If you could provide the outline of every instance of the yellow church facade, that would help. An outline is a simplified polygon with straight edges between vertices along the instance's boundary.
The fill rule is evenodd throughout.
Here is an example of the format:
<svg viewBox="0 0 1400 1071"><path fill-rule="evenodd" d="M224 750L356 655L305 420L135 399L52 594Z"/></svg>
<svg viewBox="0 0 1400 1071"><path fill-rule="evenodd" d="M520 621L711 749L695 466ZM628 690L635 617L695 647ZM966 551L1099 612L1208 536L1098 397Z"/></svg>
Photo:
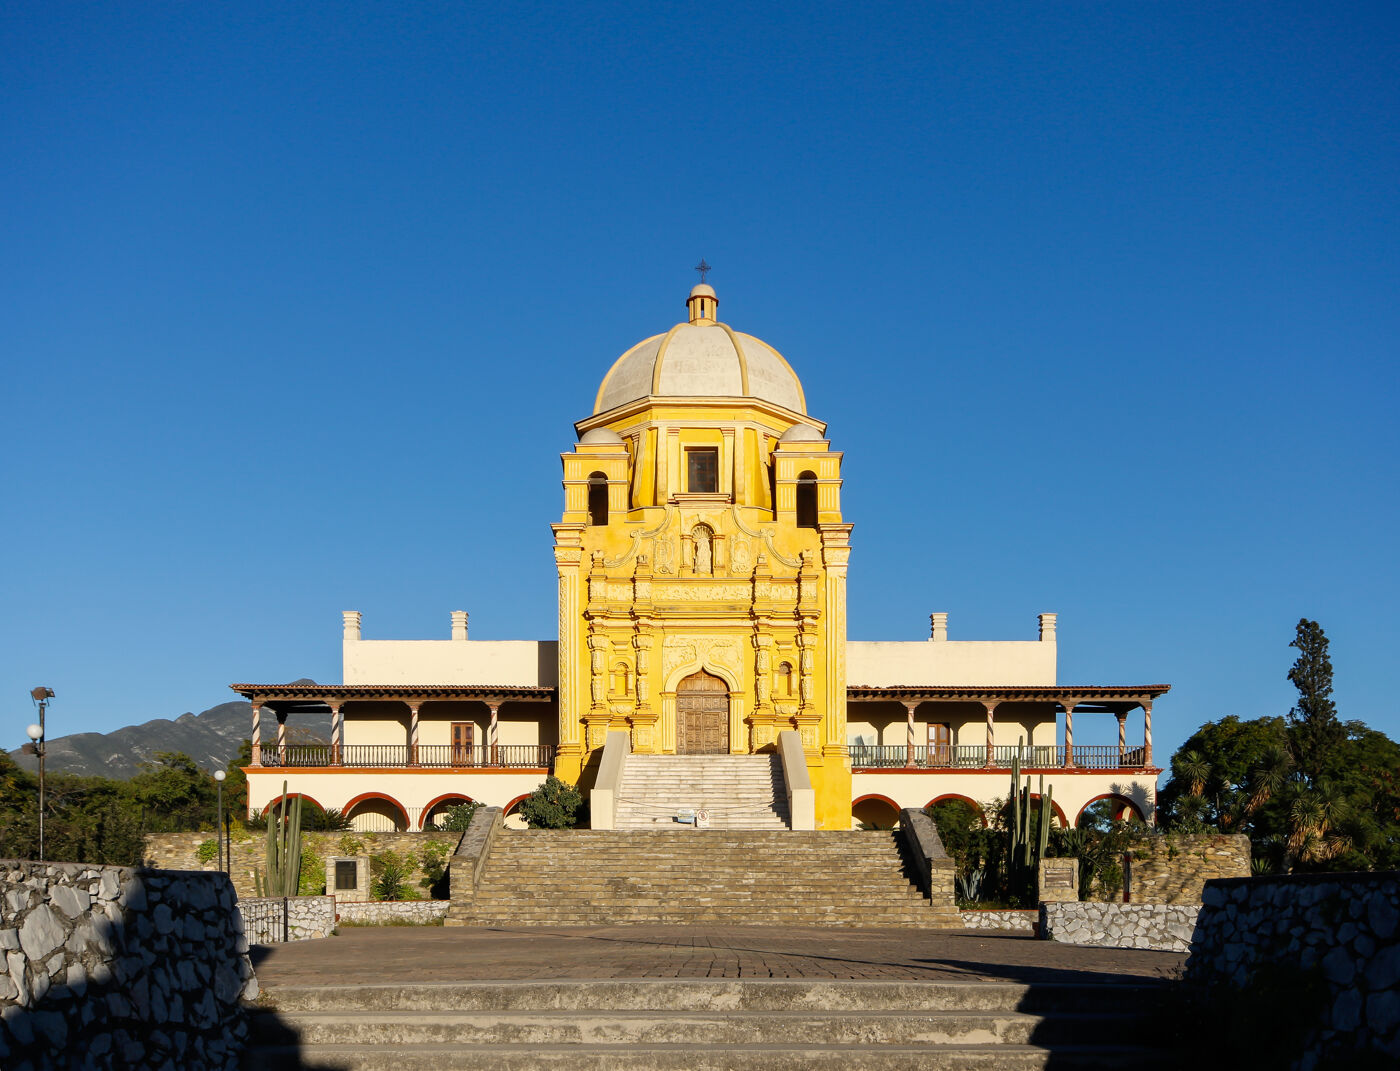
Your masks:
<svg viewBox="0 0 1400 1071"><path fill-rule="evenodd" d="M947 640L946 615L934 614L929 641L853 644L846 635L846 588L852 529L842 512L842 455L826 436L827 424L808 413L801 381L778 350L719 321L716 292L703 282L687 298L687 319L625 351L606 373L572 450L562 455L563 509L552 529L558 597L558 639L546 641L468 641L466 613L454 611L450 641L363 640L358 612L345 613L343 685L233 685L254 704L254 762L247 768L251 807L265 807L287 791L351 813L360 828L421 828L450 803L469 798L510 808L549 773L591 789L607 742L625 739L633 766L650 756L760 756L776 752L786 732L787 781L797 744L810 786L815 829L851 829L854 817L889 822L897 809L955 795L983 809L1006 792L1005 771L1015 750L1027 767L1050 772L1056 798L1074 809L1106 797L1149 819L1156 791L1150 741L1152 703L1167 687L1069 687L1055 683L1055 615L1042 615L1035 641L960 643ZM1116 715L1120 745L1100 755L1073 746L1074 712ZM332 714L332 741L307 745L288 738L287 724L302 712ZM1146 745L1127 747L1126 717L1141 711ZM276 716L276 736L264 743L262 711Z"/></svg>

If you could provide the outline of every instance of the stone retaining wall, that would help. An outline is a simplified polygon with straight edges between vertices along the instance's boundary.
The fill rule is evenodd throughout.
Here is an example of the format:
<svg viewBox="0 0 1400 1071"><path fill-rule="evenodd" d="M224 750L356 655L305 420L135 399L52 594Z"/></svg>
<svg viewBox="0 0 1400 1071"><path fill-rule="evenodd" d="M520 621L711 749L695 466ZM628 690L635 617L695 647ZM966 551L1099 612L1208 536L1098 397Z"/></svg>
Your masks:
<svg viewBox="0 0 1400 1071"><path fill-rule="evenodd" d="M1071 902L1041 904L1039 915L1040 934L1045 939L1070 944L1180 952L1188 951L1200 906L1189 904L1163 905L1159 904Z"/></svg>
<svg viewBox="0 0 1400 1071"><path fill-rule="evenodd" d="M376 901L347 903L338 905L339 922L369 925L382 925L398 923L421 925L433 924L445 918L451 901Z"/></svg>
<svg viewBox="0 0 1400 1071"><path fill-rule="evenodd" d="M1039 915L1036 910L1000 909L989 910L960 910L959 914L964 928L968 929L1026 933L1036 933Z"/></svg>
<svg viewBox="0 0 1400 1071"><path fill-rule="evenodd" d="M336 925L336 899L331 896L307 896L283 898L239 898L237 908L243 919L244 932L249 942L255 944L280 943L284 940L297 941L330 937Z"/></svg>
<svg viewBox="0 0 1400 1071"><path fill-rule="evenodd" d="M11 1070L80 1067L96 1071L236 1069L247 1030L239 998L253 999L258 991L231 885L224 875L9 860L0 862L0 991L0 1065Z"/></svg>
<svg viewBox="0 0 1400 1071"><path fill-rule="evenodd" d="M1187 978L1229 998L1261 983L1261 975L1273 975L1273 984L1304 985L1312 974L1324 995L1316 1008L1289 1008L1289 1014L1318 1014L1306 1046L1309 1060L1331 1055L1335 1066L1343 1066L1346 1055L1377 1050L1400 1061L1400 872L1370 874L1302 875L1208 882L1187 968Z"/></svg>
<svg viewBox="0 0 1400 1071"><path fill-rule="evenodd" d="M303 847L323 863L327 858L378 854L390 850L406 858L413 868L407 880L410 887L422 895L429 895L420 883L424 876L421 867L421 858L426 846L433 844L445 845L449 857L463 835L453 832L375 833L346 832L303 832ZM147 834L144 839L142 865L161 869L217 871L216 861L202 862L199 857L200 844L214 840L215 834L211 832ZM265 870L265 841L263 833L240 831L244 839L233 842L230 875L240 897L255 897L257 893L254 877L254 869ZM334 894L334 888L325 888L326 893Z"/></svg>
<svg viewBox="0 0 1400 1071"><path fill-rule="evenodd" d="M1140 839L1133 845L1132 878L1132 901L1137 904L1200 904L1205 882L1213 879L1250 877L1251 871L1251 848L1248 836L1216 834L1198 835L1167 834ZM1121 900L1121 888L1096 893L1097 898Z"/></svg>

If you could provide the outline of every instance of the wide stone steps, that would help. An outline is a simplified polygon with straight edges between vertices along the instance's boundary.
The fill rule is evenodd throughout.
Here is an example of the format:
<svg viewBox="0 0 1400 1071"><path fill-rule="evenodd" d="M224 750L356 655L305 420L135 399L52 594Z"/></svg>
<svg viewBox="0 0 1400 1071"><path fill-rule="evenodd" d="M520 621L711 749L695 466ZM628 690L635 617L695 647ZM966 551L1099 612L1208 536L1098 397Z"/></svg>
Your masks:
<svg viewBox="0 0 1400 1071"><path fill-rule="evenodd" d="M667 981L498 982L409 986L283 986L265 990L266 1005L254 1013L252 1044L243 1063L249 1069L332 1067L346 1071L507 1071L541 1067L669 1071L735 1069L868 1068L874 1071L981 1069L1004 1071L1159 1066L1155 1055L1142 1044L1146 1031L1136 1010L1152 1006L1152 986L1044 985L854 981L696 979Z"/></svg>
<svg viewBox="0 0 1400 1071"><path fill-rule="evenodd" d="M626 758L617 796L616 828L620 830L676 829L676 816L683 810L705 810L711 830L784 830L790 825L784 782L779 758L771 755L661 756L632 754Z"/></svg>
<svg viewBox="0 0 1400 1071"><path fill-rule="evenodd" d="M887 831L799 832L684 830L669 831L500 831L492 846L473 898L454 901L449 921L469 925L556 924L669 924L834 925L960 927L960 921L951 903L932 904L911 878L898 834Z"/></svg>

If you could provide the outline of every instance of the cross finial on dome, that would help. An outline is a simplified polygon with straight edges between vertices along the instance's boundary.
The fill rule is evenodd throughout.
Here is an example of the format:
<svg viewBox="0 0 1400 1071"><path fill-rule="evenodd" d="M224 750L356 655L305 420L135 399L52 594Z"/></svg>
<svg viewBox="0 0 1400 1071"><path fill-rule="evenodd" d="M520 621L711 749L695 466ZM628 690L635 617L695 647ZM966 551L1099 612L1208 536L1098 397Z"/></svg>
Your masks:
<svg viewBox="0 0 1400 1071"><path fill-rule="evenodd" d="M706 282L706 276L709 271L712 270L712 266L707 263L703 257L702 257L698 265L694 268L700 275L700 281L702 284Z"/></svg>

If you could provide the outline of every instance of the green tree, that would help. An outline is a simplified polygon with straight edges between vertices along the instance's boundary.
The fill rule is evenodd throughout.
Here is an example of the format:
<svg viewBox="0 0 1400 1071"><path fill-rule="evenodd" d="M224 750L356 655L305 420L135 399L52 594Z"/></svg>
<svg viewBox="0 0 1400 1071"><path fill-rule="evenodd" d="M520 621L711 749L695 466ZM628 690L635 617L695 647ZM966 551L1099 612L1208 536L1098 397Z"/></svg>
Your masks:
<svg viewBox="0 0 1400 1071"><path fill-rule="evenodd" d="M1333 670L1328 651L1329 642L1319 623L1304 618L1297 623L1295 639L1289 645L1299 650L1299 656L1287 675L1298 691L1298 701L1288 714L1291 749L1299 769L1310 785L1315 786L1325 771L1329 760L1346 739L1346 730L1338 719L1332 696L1333 686Z"/></svg>
<svg viewBox="0 0 1400 1071"><path fill-rule="evenodd" d="M1248 720L1232 715L1201 726L1177 751L1170 762L1171 774L1158 797L1164 827L1182 832L1220 831L1253 833L1255 825L1277 816L1278 804L1271 804L1281 788L1277 781L1279 755L1286 750L1289 738L1285 719L1277 717Z"/></svg>
<svg viewBox="0 0 1400 1071"><path fill-rule="evenodd" d="M520 804L519 813L531 828L542 829L559 829L572 828L577 824L583 803L582 796L575 787L553 775L549 775L546 780Z"/></svg>

